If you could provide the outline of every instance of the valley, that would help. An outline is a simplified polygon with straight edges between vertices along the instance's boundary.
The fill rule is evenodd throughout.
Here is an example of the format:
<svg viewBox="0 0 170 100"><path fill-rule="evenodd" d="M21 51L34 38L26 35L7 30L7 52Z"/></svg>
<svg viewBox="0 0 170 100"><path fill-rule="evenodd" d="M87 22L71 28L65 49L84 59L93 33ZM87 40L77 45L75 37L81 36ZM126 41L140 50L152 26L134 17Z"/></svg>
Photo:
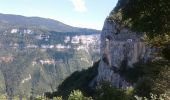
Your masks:
<svg viewBox="0 0 170 100"><path fill-rule="evenodd" d="M0 14L0 24L6 25L6 27L0 27L0 87L0 92L2 96L6 95L9 99L14 97L27 98L31 96L43 96L44 92L53 92L57 90L57 86L67 77L74 72L89 68L95 62L99 59L100 45L100 31L84 29L74 28L70 26L70 28L78 30L77 32L70 29L70 32L64 31L60 32L48 27L50 23L42 28L40 23L35 26L37 27L33 27L32 23L28 22L32 25L27 25L29 24L24 22L20 23L14 22L12 21L14 20L4 19L9 17L3 17ZM48 22L48 19L35 18L37 20L41 19ZM16 19L20 17L15 15ZM23 17L25 20L30 19Z"/></svg>
<svg viewBox="0 0 170 100"><path fill-rule="evenodd" d="M95 0L51 0L50 2L46 0L20 0L19 2L10 0L0 0L0 75L0 100L170 100L170 17L170 2L166 0L98 0L96 3ZM41 17L34 17L36 16L43 16ZM87 28L80 28L82 27L89 27ZM24 16L18 14L23 14Z"/></svg>

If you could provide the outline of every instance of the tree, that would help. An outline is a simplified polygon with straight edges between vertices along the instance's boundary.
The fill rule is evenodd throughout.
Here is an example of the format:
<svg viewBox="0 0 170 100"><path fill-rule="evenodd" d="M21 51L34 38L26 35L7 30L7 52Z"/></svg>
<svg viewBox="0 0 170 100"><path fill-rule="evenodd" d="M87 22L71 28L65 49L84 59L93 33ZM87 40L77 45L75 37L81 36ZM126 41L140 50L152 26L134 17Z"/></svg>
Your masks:
<svg viewBox="0 0 170 100"><path fill-rule="evenodd" d="M153 85L154 88L152 90L153 92L152 93L159 95L160 94L164 94L170 92L169 88L170 90L170 64L167 64L161 71L155 81ZM169 93L168 96L170 96Z"/></svg>
<svg viewBox="0 0 170 100"><path fill-rule="evenodd" d="M107 82L102 82L97 86L95 96L95 100L134 100L133 96L131 94L133 93L131 93L133 90L128 89L130 90L120 89L112 86L111 83Z"/></svg>
<svg viewBox="0 0 170 100"><path fill-rule="evenodd" d="M122 19L123 21L127 21L128 20L130 24L130 28L135 31L139 32L143 32L147 33L150 37L152 37L156 36L160 34L170 34L170 14L169 16L170 10L170 2L167 0L119 0L117 5L116 7L112 13L113 15L113 12L118 12L121 11L122 15Z"/></svg>
<svg viewBox="0 0 170 100"><path fill-rule="evenodd" d="M146 97L144 96L148 97L151 95L149 95L152 91L150 90L154 87L152 85L154 84L152 79L149 77L141 77L143 78L139 79L136 85L135 90L136 94L138 94L139 96L143 96Z"/></svg>
<svg viewBox="0 0 170 100"><path fill-rule="evenodd" d="M85 97L80 90L73 90L70 94L68 98L68 100L94 100L90 97Z"/></svg>

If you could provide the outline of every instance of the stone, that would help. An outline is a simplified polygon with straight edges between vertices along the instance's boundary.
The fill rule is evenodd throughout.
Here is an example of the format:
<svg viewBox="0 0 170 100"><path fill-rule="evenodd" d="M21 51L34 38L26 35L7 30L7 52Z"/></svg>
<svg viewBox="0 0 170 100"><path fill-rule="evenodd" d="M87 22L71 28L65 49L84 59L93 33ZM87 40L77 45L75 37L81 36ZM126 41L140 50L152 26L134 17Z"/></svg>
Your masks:
<svg viewBox="0 0 170 100"><path fill-rule="evenodd" d="M114 21L110 21L106 19L105 22L101 35L101 59L98 70L98 74L96 78L97 82L103 81L107 81L111 82L113 86L115 86L119 88L125 88L133 84L128 83L118 72L121 66L127 67L133 67L133 64L138 62L140 61L145 62L149 61L152 57L151 55L152 49L150 46L148 46L141 40L142 34L138 34L129 30L126 28L117 28L121 25L119 25Z"/></svg>

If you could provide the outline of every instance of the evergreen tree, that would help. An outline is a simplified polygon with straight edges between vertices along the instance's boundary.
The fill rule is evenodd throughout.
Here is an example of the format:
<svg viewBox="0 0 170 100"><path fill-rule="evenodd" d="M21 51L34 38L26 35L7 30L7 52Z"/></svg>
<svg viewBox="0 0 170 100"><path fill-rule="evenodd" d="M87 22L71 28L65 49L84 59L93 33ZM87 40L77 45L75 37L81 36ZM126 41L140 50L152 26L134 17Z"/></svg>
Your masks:
<svg viewBox="0 0 170 100"><path fill-rule="evenodd" d="M170 34L170 15L170 1L168 0L119 0L117 5L115 9L114 8L114 12L118 12L121 11L122 13L122 19L123 21L128 20L130 23L130 28L134 30L134 31L143 32L147 33L150 37L153 37L162 34Z"/></svg>

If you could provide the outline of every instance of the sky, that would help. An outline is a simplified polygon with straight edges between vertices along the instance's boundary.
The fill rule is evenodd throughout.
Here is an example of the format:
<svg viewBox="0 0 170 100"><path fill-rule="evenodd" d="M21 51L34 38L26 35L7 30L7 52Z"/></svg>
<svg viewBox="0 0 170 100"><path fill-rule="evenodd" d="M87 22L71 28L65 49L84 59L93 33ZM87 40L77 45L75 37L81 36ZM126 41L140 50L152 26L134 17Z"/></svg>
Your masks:
<svg viewBox="0 0 170 100"><path fill-rule="evenodd" d="M49 18L54 19L69 25L77 27L88 28L96 29L101 30L103 26L105 18L108 16L111 11L115 6L117 2L117 0L0 0L0 13L7 14L11 14L22 15L30 17L36 16L38 17Z"/></svg>

